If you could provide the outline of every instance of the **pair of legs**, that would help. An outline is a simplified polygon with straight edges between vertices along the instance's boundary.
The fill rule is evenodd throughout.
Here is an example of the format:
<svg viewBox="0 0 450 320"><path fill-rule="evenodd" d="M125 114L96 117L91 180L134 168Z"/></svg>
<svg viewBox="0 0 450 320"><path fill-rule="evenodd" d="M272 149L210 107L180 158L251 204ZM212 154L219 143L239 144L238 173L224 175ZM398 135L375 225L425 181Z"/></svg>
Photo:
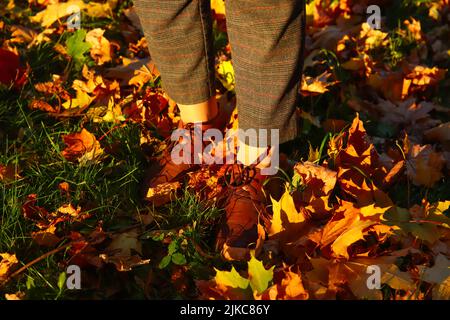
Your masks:
<svg viewBox="0 0 450 320"><path fill-rule="evenodd" d="M293 139L297 133L295 110L298 103L298 92L303 61L302 52L304 37L304 0L226 0L227 28L232 51L235 74L239 128L245 131L249 129L267 129L269 138L271 129L279 130L279 144ZM214 118L219 112L215 98L215 68L214 61L212 23L210 0L134 0L148 44L151 56L160 71L164 88L172 99L178 104L183 122L203 122ZM248 142L240 145L258 153L266 148L259 149L257 144ZM245 163L256 159L242 159Z"/></svg>
<svg viewBox="0 0 450 320"><path fill-rule="evenodd" d="M303 59L302 52L304 37L304 0L226 0L227 27L232 53L235 78L240 132L255 131L258 139L239 139L237 159L244 165L230 165L224 177L230 177L220 202L226 213L226 220L219 231L216 244L226 259L249 259L249 244L258 243L258 224L265 218L266 198L262 191L265 175L258 167L250 166L267 151L267 145L277 149L277 144L292 140L298 134L295 113L298 102ZM215 98L215 58L213 50L213 39L210 0L134 0L147 40L151 56L160 71L164 88L172 99L178 103L183 123L202 123L202 127L213 127L223 130L223 120ZM168 152L153 166L154 172L150 181L146 199L156 205L158 201L155 190L163 183L181 180L186 171L198 169L196 165L175 163ZM258 163L259 167L270 166L270 151L267 157ZM271 142L273 136L279 138Z"/></svg>

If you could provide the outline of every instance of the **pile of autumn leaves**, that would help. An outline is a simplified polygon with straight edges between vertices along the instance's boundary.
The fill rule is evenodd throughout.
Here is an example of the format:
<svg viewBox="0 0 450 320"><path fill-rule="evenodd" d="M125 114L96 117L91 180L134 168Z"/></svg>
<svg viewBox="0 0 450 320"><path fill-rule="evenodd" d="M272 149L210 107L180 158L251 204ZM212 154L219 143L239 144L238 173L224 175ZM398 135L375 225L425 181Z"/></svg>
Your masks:
<svg viewBox="0 0 450 320"><path fill-rule="evenodd" d="M433 102L431 98L439 83L445 79L446 69L420 64L429 56L436 64L448 59L448 45L442 37L449 32L448 26L439 22L430 34L422 33L420 21L414 19L406 20L400 35L416 42L417 48L394 69L374 58L376 51L389 46L390 39L388 33L370 28L364 19L365 1L338 1L314 0L307 4L307 55L301 95L315 97L341 86L341 95L349 107L360 113L367 113L403 133L397 144L384 142L384 153L377 152L357 114L350 126L340 119L322 119L302 111L301 116L331 133L327 148L327 159L322 162L313 152L308 161L296 164L291 182L286 184L286 191L279 201L272 200L272 219L264 228L259 228L260 239L246 270L216 271L216 276L208 281L196 281L202 298L229 299L450 299L449 251L450 247L450 219L443 213L450 207L450 201L430 203L426 200L409 208L397 207L388 195L389 188L396 183L408 181L415 185L431 188L440 182L448 168L449 125L431 117L430 112L447 113L447 109ZM31 98L30 108L44 111L50 116L60 118L81 115L94 122L114 122L120 127L130 121L142 124L141 142L154 151L165 147L147 128L154 128L160 136L167 137L177 121L174 104L158 89L142 89L144 84L157 78L158 73L143 55L146 40L136 37L138 30L131 11L125 11L130 23L123 27L122 34L129 42L126 56L117 56L117 44L106 39L102 29L76 31L70 41L56 46L55 50L69 61L80 60L85 52L98 66L118 64L114 67L90 68L83 64L80 79L74 80L69 91L65 74L54 74L50 82L36 84L35 89L41 95ZM85 220L89 215L68 203L51 213L36 204L36 195L30 195L23 205L23 215L37 226L32 239L41 246L52 248L69 238L71 262L83 266L113 263L119 271L130 271L134 266L149 263L139 255L141 248L137 230L114 234L104 232L100 224L88 237L69 230L61 235L62 226ZM31 46L50 40L51 36L62 32L59 20L67 15L67 5L78 4L85 13L94 17L108 16L117 4L117 0L100 4L72 0L66 3L55 1L48 5L37 2L43 9L30 19L44 27L40 33L24 26L0 26L12 32L12 37L3 43L0 54L7 63L9 72L2 75L1 82L19 88L24 85L29 68L20 64L15 43L26 43ZM77 132L61 137L66 146L61 155L68 160L84 165L102 161L106 153L101 139L84 128ZM189 186L196 190L208 190L208 199L218 192L215 174L204 170L190 176ZM334 52L343 69L351 73L355 80L344 84L335 78L333 69L319 60L323 48ZM227 90L233 90L232 61L220 58L217 76ZM8 278L19 263L14 254L2 253L0 263L0 282ZM430 18L440 22L449 20L448 0L441 0L430 3ZM382 290L369 288L367 284L369 265L380 267ZM13 167L0 165L0 181L12 181L19 175ZM213 0L214 15L221 26L225 15L223 1ZM110 239L109 247L100 253L96 247ZM64 183L59 186L62 193L69 193L70 186ZM321 70L319 76L310 76L309 70ZM145 219L149 225L153 219L149 216ZM232 126L236 127L238 122L233 119Z"/></svg>
<svg viewBox="0 0 450 320"><path fill-rule="evenodd" d="M370 289L367 283L369 266L376 265L381 269L381 283L394 289L391 298L402 299L421 299L425 298L448 299L449 290L448 249L450 219L442 213L450 207L450 201L431 204L426 202L408 209L395 206L385 191L401 175L405 160L398 158L388 168L384 165L374 147L369 141L361 121L357 116L347 132L335 136L329 143L329 159L321 165L311 162L297 163L292 183L299 182L302 187L292 192L287 191L279 201L272 200L273 215L266 239L260 250L267 259L278 262L280 256L289 262L269 272L259 266L259 262L254 258L249 262L248 277L242 277L234 269L230 272L218 271L215 279L209 282L198 282L204 296L209 298L302 299L366 298L371 299L383 299L382 291ZM422 246L428 246L428 251L421 251ZM425 291L418 289L421 285L426 287ZM398 262L403 261L400 268Z"/></svg>
<svg viewBox="0 0 450 320"><path fill-rule="evenodd" d="M448 258L450 246L450 219L443 213L450 207L450 200L430 204L426 199L410 208L402 208L395 205L388 195L389 187L396 183L411 184L431 188L440 182L449 168L449 152L448 147L450 124L432 118L430 112L448 113L448 109L432 102L433 93L445 77L447 70L420 64L430 55L434 63L442 63L449 57L448 44L443 40L448 33L449 5L448 0L430 3L429 17L438 22L435 29L427 35L421 31L421 22L412 18L404 22L403 29L398 30L400 36L415 42L416 48L394 69L373 57L379 49L389 47L391 39L388 33L371 28L358 13L363 13L368 4L364 1L310 1L307 7L308 22L306 71L300 92L305 96L316 96L324 93L340 83L334 79L332 69L326 70L317 77L308 76L308 68L324 69L318 57L324 48L335 52L341 68L351 73L355 80L342 86L341 96L347 95L347 105L356 111L367 113L401 133L402 137L396 144L377 137L385 152L379 154L370 140L358 115L348 130L340 119L326 119L321 123L319 118L302 111L302 117L333 133L327 148L328 157L321 165L314 155L306 162L296 164L293 181L279 201L272 200L273 217L265 233L261 231L256 254L269 264L279 266L266 269L255 257L249 261L246 273L216 270L216 277L210 281L198 281L203 298L225 299L339 299L450 299L450 262ZM382 290L371 289L367 281L372 271L371 266L379 266L381 273Z"/></svg>

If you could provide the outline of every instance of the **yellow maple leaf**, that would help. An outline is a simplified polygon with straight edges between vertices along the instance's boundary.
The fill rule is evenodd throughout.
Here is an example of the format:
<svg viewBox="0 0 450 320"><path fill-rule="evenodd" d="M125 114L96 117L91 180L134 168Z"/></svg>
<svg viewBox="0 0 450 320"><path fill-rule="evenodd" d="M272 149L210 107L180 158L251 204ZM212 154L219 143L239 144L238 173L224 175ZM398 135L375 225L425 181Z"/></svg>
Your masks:
<svg viewBox="0 0 450 320"><path fill-rule="evenodd" d="M47 7L30 18L30 21L40 23L44 27L48 27L60 19L82 10L88 15L94 17L106 17L111 16L113 10L117 4L117 0L110 0L105 3L86 3L81 0L71 0L67 2L54 3L47 6Z"/></svg>
<svg viewBox="0 0 450 320"><path fill-rule="evenodd" d="M415 20L415 19L411 17L411 21L407 20L403 21L411 35L413 36L416 41L419 41L423 39L421 28L421 24L419 20Z"/></svg>
<svg viewBox="0 0 450 320"><path fill-rule="evenodd" d="M217 67L216 67L219 78L219 79L225 88L229 91L230 91L234 90L235 86L235 78L233 66L231 61L221 61Z"/></svg>
<svg viewBox="0 0 450 320"><path fill-rule="evenodd" d="M216 15L217 14L225 15L225 1L223 0L211 0L211 9L215 11Z"/></svg>
<svg viewBox="0 0 450 320"><path fill-rule="evenodd" d="M441 153L434 151L430 145L426 145L422 146L418 145L414 145L410 150L408 156L408 160L406 164L406 171L407 175L415 185L422 185L427 187L431 187L443 177L442 170L445 164L445 160Z"/></svg>
<svg viewBox="0 0 450 320"><path fill-rule="evenodd" d="M327 92L329 87L335 85L339 81L328 81L328 80L332 74L326 71L320 75L316 77L304 76L302 79L301 87L300 91L302 95L307 96L313 96Z"/></svg>
<svg viewBox="0 0 450 320"><path fill-rule="evenodd" d="M247 288L249 284L249 280L241 276L236 270L233 265L231 271L221 271L215 268L214 268L216 272L215 280L218 285L222 285L234 288L238 288L245 289Z"/></svg>
<svg viewBox="0 0 450 320"><path fill-rule="evenodd" d="M349 246L359 240L363 239L364 234L363 230L369 227L377 222L371 221L360 220L355 223L348 229L343 233L335 240L331 246L332 250L337 257L344 257L349 259L349 255L347 250Z"/></svg>
<svg viewBox="0 0 450 320"><path fill-rule="evenodd" d="M372 203L369 205L365 206L359 209L363 217L369 217L373 216L385 214L384 213L391 208L391 206L383 207L378 207L376 203Z"/></svg>
<svg viewBox="0 0 450 320"><path fill-rule="evenodd" d="M24 299L26 295L24 292L18 291L18 292L10 294L5 294L5 299L8 300L24 300Z"/></svg>
<svg viewBox="0 0 450 320"><path fill-rule="evenodd" d="M91 57L93 58L98 65L103 65L103 64L112 60L111 55L110 41L103 36L105 30L97 28L88 32L86 35L85 41L91 45L90 52Z"/></svg>
<svg viewBox="0 0 450 320"><path fill-rule="evenodd" d="M366 22L362 24L361 29L362 27L360 34L359 33L359 38L364 40L364 51L366 51L377 47L386 45L388 42L387 38L388 34L379 30L373 28Z"/></svg>
<svg viewBox="0 0 450 320"><path fill-rule="evenodd" d="M301 223L305 221L305 217L302 212L297 211L295 207L294 201L287 188L285 192L279 201L277 201L272 198L271 199L273 207L273 216L271 221L271 225L269 231L269 236L274 235L283 231L291 225L295 225Z"/></svg>
<svg viewBox="0 0 450 320"><path fill-rule="evenodd" d="M90 96L84 91L80 90L76 91L76 98L71 99L63 103L62 105L65 109L82 108L86 107L90 105L94 99L94 98Z"/></svg>
<svg viewBox="0 0 450 320"><path fill-rule="evenodd" d="M10 274L12 270L18 263L18 261L15 254L4 253L0 253L1 260L0 261L0 282L1 282L7 279L7 278Z"/></svg>

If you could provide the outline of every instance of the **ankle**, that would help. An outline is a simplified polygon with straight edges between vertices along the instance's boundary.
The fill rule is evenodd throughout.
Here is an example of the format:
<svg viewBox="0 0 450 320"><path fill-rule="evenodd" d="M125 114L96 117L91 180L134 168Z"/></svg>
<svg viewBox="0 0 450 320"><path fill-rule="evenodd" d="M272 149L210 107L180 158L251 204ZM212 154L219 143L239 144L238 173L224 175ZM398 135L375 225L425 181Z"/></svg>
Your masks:
<svg viewBox="0 0 450 320"><path fill-rule="evenodd" d="M219 110L215 95L206 101L194 104L187 105L181 104L177 104L180 111L180 117L184 123L201 123L210 121L215 118L219 114Z"/></svg>
<svg viewBox="0 0 450 320"><path fill-rule="evenodd" d="M273 147L256 147L247 145L239 141L239 145L237 154L237 158L238 162L246 166L255 166L260 169L270 167L273 151Z"/></svg>

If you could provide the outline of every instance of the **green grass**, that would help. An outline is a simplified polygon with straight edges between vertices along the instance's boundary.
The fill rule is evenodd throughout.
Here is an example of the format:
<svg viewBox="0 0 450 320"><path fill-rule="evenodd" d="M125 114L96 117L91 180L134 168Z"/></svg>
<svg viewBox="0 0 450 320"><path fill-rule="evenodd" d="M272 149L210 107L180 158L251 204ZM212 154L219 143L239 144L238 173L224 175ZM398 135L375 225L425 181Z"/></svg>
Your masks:
<svg viewBox="0 0 450 320"><path fill-rule="evenodd" d="M16 165L22 178L6 184L0 183L1 222L0 227L0 252L15 252L23 265L51 250L38 247L31 238L31 232L36 230L32 222L25 220L21 211L22 206L27 195L34 193L38 195L38 205L44 207L50 212L70 201L74 206L78 205L93 215L81 228L88 230L95 227L97 221L103 220L105 230L119 230L127 227L134 223L130 217L141 210L152 210L142 201L139 190L147 162L140 146L140 126L132 124L112 130L114 124L104 124L84 123L85 127L99 137L109 132L101 142L103 148L109 151L101 163L85 165L69 162L60 155L64 147L62 135L79 131L81 123L79 119L72 119L57 121L38 111L28 111L26 100L19 97L16 101L7 98L9 91L2 91L5 98L0 107L3 139L0 143L1 148L0 163ZM160 210L162 215L153 210L157 221L150 230L168 230L185 229L183 234L167 232L166 236L173 239L173 243L179 243L178 251L184 255L193 272L205 276L205 259L196 249L200 247L210 254L213 250L213 229L221 215L220 209L205 207L194 194L186 190L183 196ZM58 277L62 270L59 263L63 258L63 252L45 259L26 270L18 279L10 282L1 292L10 293L20 290L26 291L29 298L50 299L72 298L76 293L58 288ZM62 182L68 182L70 186L70 199L61 193L57 186ZM166 245L147 238L147 246L165 251ZM135 287L130 294L138 294ZM167 269L159 271L166 274Z"/></svg>
<svg viewBox="0 0 450 320"><path fill-rule="evenodd" d="M68 35L64 33L59 39L36 46L24 51L23 60L29 62L32 71L25 87L20 91L10 88L0 87L0 164L15 166L21 178L7 183L0 182L0 252L15 253L22 266L53 249L40 247L31 239L31 232L37 230L33 222L25 219L22 212L22 206L28 194L37 194L37 204L51 212L69 202L93 215L80 226L74 226L76 231L88 232L96 226L98 221L102 221L105 231L120 231L137 222L131 218L140 211L153 211L142 199L140 190L147 161L140 145L140 125L130 123L123 127L116 128L114 123L92 123L80 117L57 120L40 111L33 111L28 108L29 100L38 96L34 88L34 83L50 81L52 74L60 74L65 70L71 79L80 78L80 71L64 62L53 48L56 43L63 43ZM164 208L159 208L163 216L153 210L156 219L149 231L184 229L184 234L167 233L167 237L174 237L173 243L179 243L178 251L184 255L193 272L206 276L205 260L213 250L213 229L222 213L219 209L205 207L195 195L186 190L181 198ZM90 291L72 292L58 285L58 278L63 271L64 251L44 259L30 267L0 290L0 299L4 299L4 293L26 292L28 298L49 299L68 299L84 294L90 295ZM98 138L104 135L101 144L105 151L105 157L101 162L84 165L67 161L60 153L65 147L62 136L70 133L79 132L84 126ZM95 275L106 289L116 282L117 273L112 266L108 266L100 273ZM167 244L145 238L143 242L149 256L156 250L167 252ZM125 296L142 297L142 293L132 280L122 283ZM159 260L152 257L152 266L136 268L136 276L158 266ZM70 199L57 188L62 181L70 184ZM205 259L198 251L199 246L208 253ZM163 275L171 276L167 269L157 269ZM153 292L155 298L161 295L157 292ZM177 294L175 289L170 294Z"/></svg>

